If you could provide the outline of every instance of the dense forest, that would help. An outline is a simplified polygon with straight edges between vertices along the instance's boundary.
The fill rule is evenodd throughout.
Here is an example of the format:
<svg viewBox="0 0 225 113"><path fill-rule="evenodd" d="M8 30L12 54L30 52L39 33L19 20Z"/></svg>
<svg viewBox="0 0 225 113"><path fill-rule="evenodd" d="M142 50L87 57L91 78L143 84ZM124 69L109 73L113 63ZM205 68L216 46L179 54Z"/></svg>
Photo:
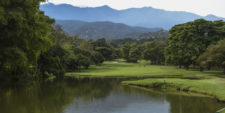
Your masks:
<svg viewBox="0 0 225 113"><path fill-rule="evenodd" d="M118 23L113 23L108 21L100 22L88 22L72 20L56 20L56 24L57 24L61 25L63 30L72 36L75 35L80 35L78 36L87 39L91 39L95 40L103 37L107 40L109 40L121 38L128 38L126 37L134 38L138 38L139 36L149 32L155 32L160 30L160 28L148 28L129 26L124 24Z"/></svg>
<svg viewBox="0 0 225 113"><path fill-rule="evenodd" d="M55 21L44 14L44 12L39 9L41 0L34 0L28 1L20 0L16 1L8 0L0 0L0 47L0 80L13 80L15 81L27 79L40 79L55 76L58 78L62 78L65 72L80 71L83 69L88 69L90 65L101 65L106 60L110 60L122 58L129 62L136 62L141 59L148 60L153 64L162 65L162 64L182 66L187 69L191 66L198 68L202 71L205 69L217 68L225 71L225 22L221 21L209 21L201 19L186 23L177 25L170 29L169 34L162 31L154 34L158 38L152 37L148 37L148 34L143 35L142 38L134 39L126 38L122 39L106 40L100 36L98 40L86 40L81 37L76 36L71 36L64 32L60 26L55 24Z"/></svg>

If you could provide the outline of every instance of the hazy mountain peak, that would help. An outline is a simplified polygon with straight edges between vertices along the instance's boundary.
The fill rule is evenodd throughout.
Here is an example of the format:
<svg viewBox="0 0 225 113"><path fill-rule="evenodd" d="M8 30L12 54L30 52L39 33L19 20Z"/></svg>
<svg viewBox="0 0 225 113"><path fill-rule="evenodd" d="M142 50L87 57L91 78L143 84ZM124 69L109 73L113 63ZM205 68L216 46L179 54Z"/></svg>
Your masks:
<svg viewBox="0 0 225 113"><path fill-rule="evenodd" d="M111 7L107 5L102 5L104 6L100 6L100 8L108 8L113 9Z"/></svg>
<svg viewBox="0 0 225 113"><path fill-rule="evenodd" d="M218 17L214 15L211 14L204 17L193 13L182 11L169 11L161 9L157 9L150 7L137 8L133 8L122 10L116 10L106 5L98 7L77 7L67 4L56 5L49 3L50 4L45 4L41 5L40 9L46 12L46 16L47 15L58 20L78 20L90 22L101 21L110 21L116 23L121 23L126 24L132 26L138 26L150 28L160 28L169 29L173 26L177 24L181 24L186 22L191 21L202 18L209 20L225 20L225 18Z"/></svg>
<svg viewBox="0 0 225 113"><path fill-rule="evenodd" d="M159 31L161 29L157 28L149 28L137 27L133 27L123 24L119 23L115 23L107 21L101 22L87 22L71 20L57 20L56 23L62 26L63 29L72 36L74 35L78 35L82 38L95 39L101 38L103 37L107 39L107 40L121 38L125 38L129 37L132 38L136 38L140 35L144 33Z"/></svg>
<svg viewBox="0 0 225 113"><path fill-rule="evenodd" d="M56 4L54 4L50 2L48 3L42 4L45 5L51 6L52 4L52 6Z"/></svg>
<svg viewBox="0 0 225 113"><path fill-rule="evenodd" d="M216 15L210 14L206 16L205 15L204 19L216 21L214 20L225 20L224 18L215 16Z"/></svg>

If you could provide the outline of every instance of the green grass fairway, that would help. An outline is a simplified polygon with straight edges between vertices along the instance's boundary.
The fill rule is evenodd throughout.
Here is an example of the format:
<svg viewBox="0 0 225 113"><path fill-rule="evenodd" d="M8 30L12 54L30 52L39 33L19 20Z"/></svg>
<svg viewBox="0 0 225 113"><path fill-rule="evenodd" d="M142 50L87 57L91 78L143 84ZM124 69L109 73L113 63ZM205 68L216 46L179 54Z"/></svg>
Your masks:
<svg viewBox="0 0 225 113"><path fill-rule="evenodd" d="M167 66L151 65L147 65L145 66L141 63L129 63L113 61L107 61L109 62L104 62L101 66L97 66L93 65L89 67L91 68L87 70L83 70L80 72L69 72L65 74L68 76L82 76L101 77L202 77L217 76L222 75L222 72L218 71L210 71L200 72L197 70L190 70L180 69L174 66Z"/></svg>

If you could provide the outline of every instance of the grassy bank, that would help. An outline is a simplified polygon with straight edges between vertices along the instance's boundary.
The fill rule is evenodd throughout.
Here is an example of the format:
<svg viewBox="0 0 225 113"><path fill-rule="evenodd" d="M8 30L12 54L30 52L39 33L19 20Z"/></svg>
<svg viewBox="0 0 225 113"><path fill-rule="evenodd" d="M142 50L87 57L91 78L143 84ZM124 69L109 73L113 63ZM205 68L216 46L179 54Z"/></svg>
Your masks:
<svg viewBox="0 0 225 113"><path fill-rule="evenodd" d="M225 79L218 78L214 77L211 78L198 80L181 79L177 78L172 78L154 79L149 79L130 81L123 81L122 84L127 85L132 85L149 88L156 88L170 90L188 91L191 92L200 93L216 97L218 100L225 101Z"/></svg>
<svg viewBox="0 0 225 113"><path fill-rule="evenodd" d="M207 71L201 72L197 70L191 70L179 69L178 67L172 66L147 65L146 64L142 62L138 63L129 63L118 61L107 61L109 62L105 62L100 66L96 66L92 65L89 70L83 70L80 72L74 72L66 73L67 76L73 76L78 77L82 76L89 77L125 77L130 78L135 77L139 78L143 77L146 79L141 80L127 81L123 81L122 84L127 85L133 85L141 87L153 88L157 88L173 90L189 91L197 93L207 94L208 95L215 96L218 100L225 101L225 83L224 74L220 71Z"/></svg>

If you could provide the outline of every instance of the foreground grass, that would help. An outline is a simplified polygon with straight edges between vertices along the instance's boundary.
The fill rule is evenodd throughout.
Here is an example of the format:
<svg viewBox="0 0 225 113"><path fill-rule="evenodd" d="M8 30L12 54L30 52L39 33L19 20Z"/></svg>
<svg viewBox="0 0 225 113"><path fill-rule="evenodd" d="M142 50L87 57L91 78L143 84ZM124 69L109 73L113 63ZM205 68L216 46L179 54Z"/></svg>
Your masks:
<svg viewBox="0 0 225 113"><path fill-rule="evenodd" d="M218 71L212 71L200 72L196 70L192 70L178 69L177 67L173 66L167 66L151 65L147 65L145 66L141 64L131 63L119 62L113 61L109 61L111 62L104 62L101 66L97 66L93 65L89 67L91 68L87 70L83 70L80 72L70 72L65 74L68 76L82 76L101 77L201 77L218 76L222 74L222 72Z"/></svg>
<svg viewBox="0 0 225 113"><path fill-rule="evenodd" d="M127 85L132 85L149 88L157 88L169 90L174 90L187 91L204 94L216 97L218 100L225 101L225 79L214 77L211 78L198 80L182 79L176 78L150 79L149 79L130 81L123 81L122 84Z"/></svg>
<svg viewBox="0 0 225 113"><path fill-rule="evenodd" d="M200 72L197 70L190 70L180 69L174 66L167 66L151 65L147 65L143 63L127 63L119 61L107 61L109 62L105 62L100 66L96 66L92 65L89 70L83 70L80 72L74 72L66 73L67 76L73 76L78 77L82 76L89 77L125 77L129 78L134 77L140 78L143 77L148 79L141 80L127 81L123 81L122 84L127 85L133 85L141 87L154 88L158 88L170 90L175 90L188 91L210 95L216 97L218 100L225 101L225 83L224 74L220 71L208 71Z"/></svg>

